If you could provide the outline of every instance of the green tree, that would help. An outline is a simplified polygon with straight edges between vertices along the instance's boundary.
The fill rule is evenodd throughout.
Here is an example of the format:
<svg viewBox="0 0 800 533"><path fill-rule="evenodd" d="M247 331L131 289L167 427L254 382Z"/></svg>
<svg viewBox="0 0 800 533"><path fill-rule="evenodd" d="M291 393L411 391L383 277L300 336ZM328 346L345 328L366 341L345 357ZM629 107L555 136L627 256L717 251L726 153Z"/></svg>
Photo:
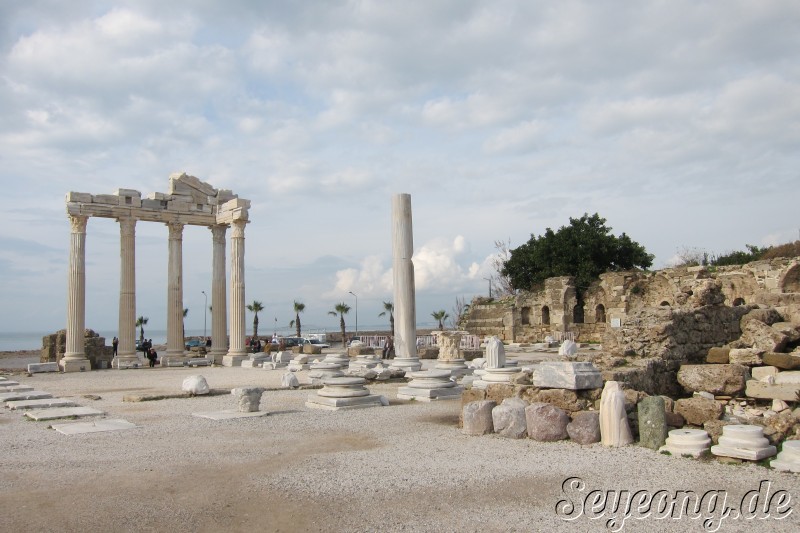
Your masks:
<svg viewBox="0 0 800 533"><path fill-rule="evenodd" d="M140 328L140 344L144 342L144 331L143 326L147 324L149 320L148 317L140 316L137 319L135 326L139 328Z"/></svg>
<svg viewBox="0 0 800 533"><path fill-rule="evenodd" d="M547 278L559 276L574 276L577 288L584 289L601 274L607 271L629 270L636 268L647 268L652 265L653 255L647 253L644 247L634 241L623 232L618 238L611 233L611 228L605 225L606 220L597 214L592 215L584 214L580 219L570 218L570 225L561 227L556 233L548 227L542 236L532 236L528 242L511 251L510 258L503 264L502 275L508 275L515 289L528 290L541 285Z"/></svg>
<svg viewBox="0 0 800 533"><path fill-rule="evenodd" d="M447 312L443 310L438 310L440 311L435 311L430 314L434 319L438 321L438 328L440 331L444 330L444 326L443 321L450 317Z"/></svg>
<svg viewBox="0 0 800 533"><path fill-rule="evenodd" d="M345 324L344 315L349 312L350 308L346 303L342 302L335 306L334 310L328 312L329 315L336 316L340 317L340 327L343 347L346 347L347 343L346 338L346 326Z"/></svg>
<svg viewBox="0 0 800 533"><path fill-rule="evenodd" d="M262 302L253 300L252 304L247 304L246 309L254 313L253 328L253 340L258 340L258 323L259 325L258 313L264 310Z"/></svg>
<svg viewBox="0 0 800 533"><path fill-rule="evenodd" d="M379 313L378 317L382 317L389 313L391 336L394 336L394 318L393 314L394 308L393 302L385 302L384 300L383 304L384 308L383 312Z"/></svg>
<svg viewBox="0 0 800 533"><path fill-rule="evenodd" d="M296 314L296 318L290 322L289 327L296 327L296 333L298 338L301 337L301 323L299 313L303 312L305 308L305 304L294 300L294 311Z"/></svg>
<svg viewBox="0 0 800 533"><path fill-rule="evenodd" d="M182 336L185 343L185 319L188 314L189 310L188 308L184 308L183 311L182 330Z"/></svg>

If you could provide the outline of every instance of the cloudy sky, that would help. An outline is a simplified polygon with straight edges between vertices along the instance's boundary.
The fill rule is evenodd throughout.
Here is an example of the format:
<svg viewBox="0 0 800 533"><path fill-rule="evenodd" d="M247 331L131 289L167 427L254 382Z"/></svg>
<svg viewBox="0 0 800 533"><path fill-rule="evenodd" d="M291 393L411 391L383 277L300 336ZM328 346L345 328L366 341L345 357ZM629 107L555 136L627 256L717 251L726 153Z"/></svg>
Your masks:
<svg viewBox="0 0 800 533"><path fill-rule="evenodd" d="M246 230L246 298L265 303L262 324L289 325L293 299L306 303L303 321L309 328L337 330L339 321L326 314L340 300L352 306L347 323L353 326L356 292L360 324L381 324L382 301L391 299L390 205L392 193L412 194L419 323L429 322L431 311L452 309L455 298L487 293L495 240L510 240L514 247L585 212L601 214L616 233L626 232L656 256L654 267L663 267L683 248L722 252L798 239L797 193L800 175L800 3L790 0L705 2L685 1L341 1L309 2L180 0L100 1L29 0L0 3L0 176L6 196L0 227L0 331L49 331L65 324L69 226L63 205L65 192L112 193L118 188L166 192L169 174L181 170L252 200L251 221ZM114 220L90 219L87 238L87 327L116 334L119 281L119 229ZM150 328L165 328L167 231L164 225L137 225L137 313L150 317ZM185 306L190 309L186 328L203 328L203 290L210 294L211 236L206 228L188 227L184 236Z"/></svg>

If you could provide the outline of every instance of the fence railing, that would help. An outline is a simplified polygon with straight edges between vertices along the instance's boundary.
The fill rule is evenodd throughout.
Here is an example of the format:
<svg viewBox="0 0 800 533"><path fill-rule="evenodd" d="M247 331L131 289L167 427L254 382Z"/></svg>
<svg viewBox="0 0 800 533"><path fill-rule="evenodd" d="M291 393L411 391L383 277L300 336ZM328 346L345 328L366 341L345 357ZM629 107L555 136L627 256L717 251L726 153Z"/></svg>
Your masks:
<svg viewBox="0 0 800 533"><path fill-rule="evenodd" d="M465 335L461 337L459 348L464 349L480 349L481 343L481 337L474 335ZM362 343L369 347L378 348L382 348L385 344L387 336L383 335L374 335L370 336L359 336ZM435 335L421 335L417 337L417 347L420 348L436 346L437 344Z"/></svg>

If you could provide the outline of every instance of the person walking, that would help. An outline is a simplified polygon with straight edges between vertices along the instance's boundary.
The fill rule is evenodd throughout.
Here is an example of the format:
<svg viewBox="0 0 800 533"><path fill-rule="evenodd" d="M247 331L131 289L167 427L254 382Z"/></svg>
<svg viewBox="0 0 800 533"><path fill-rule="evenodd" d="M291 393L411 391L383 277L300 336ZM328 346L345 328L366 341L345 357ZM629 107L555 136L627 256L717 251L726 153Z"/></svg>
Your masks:
<svg viewBox="0 0 800 533"><path fill-rule="evenodd" d="M113 355L114 356L116 357L118 352L118 345L119 341L117 337L115 336L112 341Z"/></svg>

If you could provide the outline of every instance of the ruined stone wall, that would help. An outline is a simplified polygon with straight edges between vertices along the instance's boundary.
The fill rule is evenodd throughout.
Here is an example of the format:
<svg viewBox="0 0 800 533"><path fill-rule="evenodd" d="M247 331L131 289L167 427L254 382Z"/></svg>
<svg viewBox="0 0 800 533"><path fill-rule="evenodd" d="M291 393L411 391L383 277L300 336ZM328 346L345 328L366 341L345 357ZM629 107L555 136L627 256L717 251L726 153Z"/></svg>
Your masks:
<svg viewBox="0 0 800 533"><path fill-rule="evenodd" d="M522 291L513 301L472 304L465 326L466 331L479 335L497 335L505 341L526 342L541 342L546 336L561 332L573 332L581 342L604 342L607 329L619 327L641 309L692 309L706 305L741 306L751 304L761 304L775 307L789 322L800 323L800 258L781 258L750 263L742 266L708 267L703 266L671 268L653 272L611 272L603 274L578 298L572 277L548 278L540 291ZM582 312L576 310L581 300L583 304Z"/></svg>
<svg viewBox="0 0 800 533"><path fill-rule="evenodd" d="M84 352L90 361L92 369L111 368L110 364L113 357L113 348L110 346L106 346L105 339L91 329L86 329L84 333ZM62 357L66 350L66 330L62 329L55 333L43 337L42 342L42 348L40 358L40 362L56 362Z"/></svg>

